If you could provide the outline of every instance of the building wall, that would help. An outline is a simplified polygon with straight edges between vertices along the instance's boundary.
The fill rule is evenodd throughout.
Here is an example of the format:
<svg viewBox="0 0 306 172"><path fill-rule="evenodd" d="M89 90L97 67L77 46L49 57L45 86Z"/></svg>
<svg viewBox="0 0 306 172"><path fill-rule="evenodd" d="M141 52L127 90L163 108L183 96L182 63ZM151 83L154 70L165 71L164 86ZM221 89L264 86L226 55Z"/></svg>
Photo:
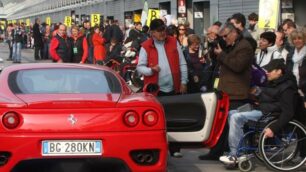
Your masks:
<svg viewBox="0 0 306 172"><path fill-rule="evenodd" d="M297 0L295 1L294 2L295 15L295 19L296 23L297 23L301 26L302 26L306 25L305 11L306 7L306 1L304 0Z"/></svg>
<svg viewBox="0 0 306 172"><path fill-rule="evenodd" d="M114 16L114 19L116 19L121 23L123 23L124 19L124 1L122 0L115 0L113 1L105 2L105 7L104 12L105 10L105 16Z"/></svg>
<svg viewBox="0 0 306 172"><path fill-rule="evenodd" d="M205 28L210 25L214 22L219 20L223 23L233 14L239 12L243 13L246 16L253 12L258 13L259 4L259 0L186 0L187 6L187 16L188 20L191 24L192 29L197 26L194 20L194 3L203 2L209 2L209 10L204 10L205 16L204 15L205 21ZM79 7L71 10L75 10L76 14L80 15L85 14L89 15L93 13L98 13L102 14L105 18L108 16L112 16L116 19L123 24L124 22L124 13L138 11L143 9L143 0L112 0L93 5ZM306 24L305 12L306 4L306 0L294 0L295 19L298 24L302 25ZM177 18L177 0L147 0L149 8L159 8L161 3L170 2L170 13L173 17ZM66 15L70 15L70 10L65 10L50 14L46 14L38 16L31 17L31 21L34 22L34 18L41 17L43 21L48 16L52 17L52 22L63 22ZM1 8L0 11L1 14Z"/></svg>
<svg viewBox="0 0 306 172"><path fill-rule="evenodd" d="M4 8L2 7L0 7L0 15L4 15L5 13L4 12Z"/></svg>
<svg viewBox="0 0 306 172"><path fill-rule="evenodd" d="M243 14L247 17L250 13L254 12L258 13L259 5L259 1L257 0L219 0L218 7L219 5L218 14L218 20L224 23L232 14L237 13L239 12Z"/></svg>

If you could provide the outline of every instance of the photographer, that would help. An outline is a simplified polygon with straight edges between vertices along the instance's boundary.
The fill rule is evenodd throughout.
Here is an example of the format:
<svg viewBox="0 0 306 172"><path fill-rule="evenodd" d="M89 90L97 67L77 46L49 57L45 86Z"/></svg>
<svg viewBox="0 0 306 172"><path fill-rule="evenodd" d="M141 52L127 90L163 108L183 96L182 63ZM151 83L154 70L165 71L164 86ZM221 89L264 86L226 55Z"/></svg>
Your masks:
<svg viewBox="0 0 306 172"><path fill-rule="evenodd" d="M251 66L254 59L254 52L252 47L250 43L246 40L243 37L240 30L230 23L226 23L224 27L220 30L220 35L224 40L227 46L226 51L222 49L219 44L214 50L215 55L216 53L217 60L220 66L219 79L218 89L228 94L230 98L230 109L235 109L240 106L248 102L250 85L251 77ZM227 125L224 129L223 133L216 146L212 149L208 155L198 157L203 160L217 160L223 153L227 147L227 141L228 129Z"/></svg>
<svg viewBox="0 0 306 172"><path fill-rule="evenodd" d="M214 50L218 45L219 44L222 49L226 49L225 41L218 35L220 28L220 26L214 24L208 28L205 39L204 46L204 55L207 60L207 64L209 64L206 69L206 71L203 80L203 86L202 90L212 91L214 88L214 82L219 76L219 65L217 61L217 56L214 52Z"/></svg>

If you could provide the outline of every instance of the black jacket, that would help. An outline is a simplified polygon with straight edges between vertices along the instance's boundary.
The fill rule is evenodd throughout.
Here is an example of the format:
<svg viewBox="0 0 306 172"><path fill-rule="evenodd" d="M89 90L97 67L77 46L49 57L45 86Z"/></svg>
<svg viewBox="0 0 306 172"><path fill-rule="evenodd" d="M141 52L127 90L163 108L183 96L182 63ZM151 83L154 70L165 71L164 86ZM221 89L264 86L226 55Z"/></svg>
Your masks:
<svg viewBox="0 0 306 172"><path fill-rule="evenodd" d="M146 39L142 33L142 32L135 29L132 29L129 33L129 35L127 39L126 38L126 42L133 41L131 46L137 50L138 51L140 50L141 46L141 45Z"/></svg>
<svg viewBox="0 0 306 172"><path fill-rule="evenodd" d="M106 43L109 43L111 40L112 39L114 38L115 39L120 43L122 43L124 38L124 36L119 26L115 24L110 25L112 26L108 26L105 30L105 32L103 36L106 40Z"/></svg>
<svg viewBox="0 0 306 172"><path fill-rule="evenodd" d="M61 37L58 35L56 35L55 38L56 39L59 41L59 45L57 49L56 50L57 54L59 55L63 62L67 63L71 63L72 62L73 52L72 47L73 49L73 43L72 39L68 37L65 39Z"/></svg>
<svg viewBox="0 0 306 172"><path fill-rule="evenodd" d="M23 31L22 32L21 28L16 28L18 29L14 29L12 30L13 36L12 42L15 43L21 43L23 39L22 37Z"/></svg>
<svg viewBox="0 0 306 172"><path fill-rule="evenodd" d="M85 37L86 36L81 36L79 37L75 40L71 39L72 47L71 46L72 50L72 62L75 63L80 63L78 62L82 61L82 59L84 51L83 45L83 41ZM73 49L76 48L77 50L77 52L74 52Z"/></svg>
<svg viewBox="0 0 306 172"><path fill-rule="evenodd" d="M277 122L273 124L270 128L274 133L278 131L288 123L293 117L296 112L297 106L298 96L299 98L297 86L295 78L291 72L289 72L282 76L278 79L273 81L269 81L265 87L261 87L261 92L259 96L259 109L265 114L271 113L279 115Z"/></svg>
<svg viewBox="0 0 306 172"><path fill-rule="evenodd" d="M36 46L40 47L43 46L42 33L40 31L39 24L35 23L33 26L33 35L35 47Z"/></svg>
<svg viewBox="0 0 306 172"><path fill-rule="evenodd" d="M122 47L120 43L117 43L113 48L111 52L110 49L111 44L110 43L106 45L106 57L104 61L107 63L108 62L112 59L117 61L120 62L122 61L121 53L122 49Z"/></svg>

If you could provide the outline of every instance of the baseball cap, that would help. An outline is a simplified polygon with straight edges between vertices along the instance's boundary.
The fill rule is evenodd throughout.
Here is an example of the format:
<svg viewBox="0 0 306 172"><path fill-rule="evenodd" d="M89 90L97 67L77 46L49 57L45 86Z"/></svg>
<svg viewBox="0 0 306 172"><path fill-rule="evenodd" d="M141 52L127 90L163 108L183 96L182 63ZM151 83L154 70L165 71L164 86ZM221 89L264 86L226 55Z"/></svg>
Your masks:
<svg viewBox="0 0 306 172"><path fill-rule="evenodd" d="M152 19L150 26L150 30L153 31L157 30L157 31L161 30L165 30L166 26L164 22L160 19L154 19L153 21Z"/></svg>
<svg viewBox="0 0 306 172"><path fill-rule="evenodd" d="M279 59L274 59L270 61L267 65L263 66L264 69L268 72L270 72L277 69L280 69L284 71L286 68L285 62L283 58Z"/></svg>

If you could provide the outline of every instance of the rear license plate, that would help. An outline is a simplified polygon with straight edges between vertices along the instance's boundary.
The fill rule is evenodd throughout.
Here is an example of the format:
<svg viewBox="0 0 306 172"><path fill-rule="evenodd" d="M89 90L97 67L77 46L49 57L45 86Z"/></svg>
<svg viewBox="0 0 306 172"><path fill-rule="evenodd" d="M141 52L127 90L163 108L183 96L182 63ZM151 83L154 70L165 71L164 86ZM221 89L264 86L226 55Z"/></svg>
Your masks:
<svg viewBox="0 0 306 172"><path fill-rule="evenodd" d="M101 140L44 140L46 141L42 141L42 155L45 156L72 156L87 155L85 156L92 155L102 155L103 151L103 147L102 142Z"/></svg>

